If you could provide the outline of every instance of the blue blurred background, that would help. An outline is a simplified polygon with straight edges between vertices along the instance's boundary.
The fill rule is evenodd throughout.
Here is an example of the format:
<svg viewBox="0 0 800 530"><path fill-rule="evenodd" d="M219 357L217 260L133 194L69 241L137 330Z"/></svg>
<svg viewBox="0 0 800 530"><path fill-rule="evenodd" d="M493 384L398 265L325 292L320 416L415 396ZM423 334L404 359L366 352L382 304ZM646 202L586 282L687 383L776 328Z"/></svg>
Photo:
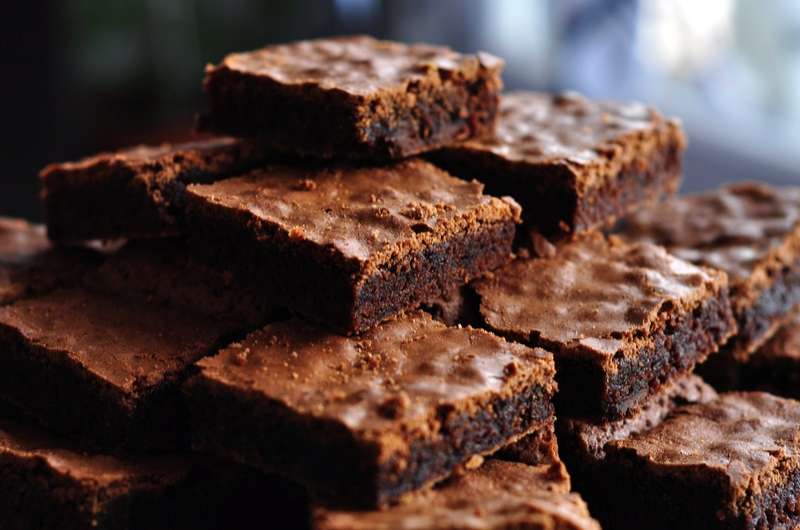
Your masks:
<svg viewBox="0 0 800 530"><path fill-rule="evenodd" d="M793 0L272 0L141 0L35 0L9 4L2 25L2 100L5 111L2 146L4 174L0 182L0 214L41 218L36 196L36 173L43 164L137 143L191 138L193 115L202 104L200 83L204 64L218 61L225 53L290 40L359 32L397 40L442 43L467 52L486 50L506 59L506 87L547 90L574 89L596 98L644 101L682 119L690 135L684 190L706 189L730 180L757 179L775 183L800 183L800 2Z"/></svg>

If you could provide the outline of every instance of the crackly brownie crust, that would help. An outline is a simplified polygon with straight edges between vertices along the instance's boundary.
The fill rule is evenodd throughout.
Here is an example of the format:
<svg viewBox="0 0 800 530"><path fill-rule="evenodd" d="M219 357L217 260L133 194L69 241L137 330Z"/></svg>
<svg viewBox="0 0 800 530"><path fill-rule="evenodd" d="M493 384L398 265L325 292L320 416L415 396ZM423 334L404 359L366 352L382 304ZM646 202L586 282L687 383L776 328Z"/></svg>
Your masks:
<svg viewBox="0 0 800 530"><path fill-rule="evenodd" d="M800 188L774 188L758 183L739 183L712 191L671 200L656 209L636 212L626 220L621 232L623 238L638 241L644 240L663 245L673 254L690 262L726 271L730 279L731 300L740 332L726 345L724 354L742 361L774 333L800 304Z"/></svg>
<svg viewBox="0 0 800 530"><path fill-rule="evenodd" d="M216 350L218 343L240 327L239 323L212 318L188 309L143 303L77 288L54 291L40 297L25 300L0 308L0 392L5 398L55 431L64 434L89 447L115 450L121 447L168 449L186 445L185 416L181 410L178 385L185 375L191 363Z"/></svg>
<svg viewBox="0 0 800 530"><path fill-rule="evenodd" d="M798 446L800 403L762 393L729 393L709 402L680 407L661 423L652 429L606 445L606 457L599 477L616 491L606 498L610 505L600 510L609 512L617 528L688 529L729 529L796 528L800 522L800 450Z"/></svg>
<svg viewBox="0 0 800 530"><path fill-rule="evenodd" d="M590 101L575 93L548 94L529 92L514 92L502 95L497 131L483 138L449 146L429 155L430 159L457 176L477 179L485 183L490 194L513 196L522 206L526 230L553 240L569 238L579 233L609 226L628 213L677 191L680 181L685 137L679 124L642 105Z"/></svg>
<svg viewBox="0 0 800 530"><path fill-rule="evenodd" d="M547 429L552 420L555 387L552 355L509 342L483 331L470 328L448 328L422 312L412 312L383 323L360 337L347 338L296 320L270 325L214 356L199 362L200 373L186 385L195 448L289 476L304 483L330 503L345 506L372 507L386 505L407 492L443 478L476 455L485 455L539 428Z"/></svg>
<svg viewBox="0 0 800 530"><path fill-rule="evenodd" d="M412 159L388 166L303 169L297 167L275 166L209 185L191 185L187 190L187 216L197 253L248 282L274 305L282 306L347 332L361 332L403 309L416 307L508 261L515 228L519 218L519 206L511 200L484 196L480 183L457 180L424 161Z"/></svg>
<svg viewBox="0 0 800 530"><path fill-rule="evenodd" d="M100 263L100 255L88 249L76 248L54 248L47 239L44 226L29 223L20 219L0 217L0 305L7 304L19 299L54 289L60 286L77 283L84 274Z"/></svg>
<svg viewBox="0 0 800 530"><path fill-rule="evenodd" d="M586 505L577 494L569 492L569 478L561 462L546 465L534 466L492 459L477 469L454 477L431 489L413 494L402 504L382 511L356 512L319 510L314 519L314 530L397 530L401 529L430 530L459 530L467 528L479 528L487 530L515 530L520 529L543 530L599 530L600 526L590 515Z"/></svg>
<svg viewBox="0 0 800 530"><path fill-rule="evenodd" d="M209 109L200 119L199 128L241 136L257 136L273 149L305 157L349 159L395 159L421 153L455 141L483 135L491 131L495 123L503 62L489 54L461 55L447 48L420 44L409 45L377 40L363 35L296 42L227 56L221 64L207 67L204 84Z"/></svg>
<svg viewBox="0 0 800 530"><path fill-rule="evenodd" d="M40 172L41 197L45 206L49 238L59 241L71 241L175 235L183 231L181 204L183 192L189 182L207 182L249 170L264 162L268 157L268 152L256 142L251 142L221 137L202 141L152 146L139 146L113 152L99 154L77 161L49 165Z"/></svg>
<svg viewBox="0 0 800 530"><path fill-rule="evenodd" d="M618 419L637 409L645 400L673 377L691 372L695 365L717 350L735 330L724 273L692 265L667 254L663 248L648 244L628 245L616 240L607 241L600 235L589 235L563 247L551 258L517 259L488 277L474 282L473 286L480 300L480 315L489 329L507 337L552 351L555 355L560 389L557 404L561 416Z"/></svg>

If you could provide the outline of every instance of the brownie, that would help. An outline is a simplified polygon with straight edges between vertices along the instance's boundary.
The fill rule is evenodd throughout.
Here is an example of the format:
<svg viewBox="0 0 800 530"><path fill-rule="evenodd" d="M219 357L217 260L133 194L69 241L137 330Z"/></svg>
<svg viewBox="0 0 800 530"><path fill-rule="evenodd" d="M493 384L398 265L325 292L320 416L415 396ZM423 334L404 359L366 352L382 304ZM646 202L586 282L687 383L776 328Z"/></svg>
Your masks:
<svg viewBox="0 0 800 530"><path fill-rule="evenodd" d="M590 515L586 505L577 494L569 493L570 483L562 463L534 466L491 459L475 470L454 477L432 489L414 494L406 503L381 511L366 512L320 511L315 516L315 530L455 530L470 529L493 530L599 530L600 526Z"/></svg>
<svg viewBox="0 0 800 530"><path fill-rule="evenodd" d="M783 529L798 528L800 519L800 402L761 393L728 393L711 402L682 406L655 428L606 444L603 470L594 476L615 492L607 497L610 503L608 509L615 528L624 529Z"/></svg>
<svg viewBox="0 0 800 530"><path fill-rule="evenodd" d="M242 324L211 317L185 308L141 302L79 288L55 290L39 297L22 300L0 308L0 395L53 430L71 437L84 446L114 450L123 447L150 449L169 449L186 445L186 424L178 386L193 362L215 351Z"/></svg>
<svg viewBox="0 0 800 530"><path fill-rule="evenodd" d="M551 354L508 342L483 330L461 327L450 328L419 311L392 318L359 337L343 337L297 319L271 324L199 363L200 371L185 387L192 425L193 448L276 473L305 484L327 504L347 508L371 508L388 505L403 494L442 479L459 467L539 429L549 429L553 416L552 398L556 388Z"/></svg>
<svg viewBox="0 0 800 530"><path fill-rule="evenodd" d="M418 306L506 262L510 257L513 238L520 211L515 201L483 195L481 183L459 180L416 158L387 166L304 169L296 166L272 166L241 176L206 185L192 185L187 188L187 218L197 252L211 262L231 272L276 306L285 307L309 318L347 332L362 332L401 310Z"/></svg>
<svg viewBox="0 0 800 530"><path fill-rule="evenodd" d="M43 226L14 218L0 217L0 305L7 304L21 298L48 291L60 286L78 282L83 274L99 263L100 255L88 249L71 248L67 249L58 249L53 247L48 240Z"/></svg>
<svg viewBox="0 0 800 530"><path fill-rule="evenodd" d="M609 226L617 219L678 190L681 178L682 156L686 141L679 122L664 117L653 109L637 103L594 102L574 93L549 94L530 92L512 92L501 97L498 125L495 133L482 138L447 146L431 154L430 159L455 175L482 181L491 194L512 196L521 204L527 232L552 240L568 239L579 233Z"/></svg>
<svg viewBox="0 0 800 530"><path fill-rule="evenodd" d="M562 247L552 258L517 259L488 277L474 282L474 288L479 298L481 318L489 329L508 338L554 352L560 389L556 405L560 417L585 417L591 419L618 419L636 410L663 385L676 376L691 372L696 364L718 349L735 330L724 273L694 265L667 254L664 248L645 243L630 245L592 233Z"/></svg>
<svg viewBox="0 0 800 530"><path fill-rule="evenodd" d="M444 47L421 44L410 45L376 40L366 36L347 36L270 46L254 51L228 55L220 64L206 67L204 87L209 109L200 117L199 128L248 137L257 136L272 149L305 157L386 160L418 154L456 141L483 135L493 129L496 118L503 61L488 54L462 55Z"/></svg>
<svg viewBox="0 0 800 530"><path fill-rule="evenodd" d="M156 530L249 528L255 516L262 515L264 509L270 509L270 521L282 528L307 528L309 519L308 502L298 487L273 477L261 476L251 471L219 462L210 462L204 457L174 454L154 456L115 456L99 453L88 453L5 412L0 418L0 509L0 527L6 530L134 530Z"/></svg>
<svg viewBox="0 0 800 530"><path fill-rule="evenodd" d="M266 160L268 154L257 143L225 138L214 138L195 142L133 147L114 152L101 153L78 161L49 165L40 172L41 197L45 206L49 236L54 240L71 241L175 235L183 231L181 202L186 183L211 181L226 176L230 176L256 167Z"/></svg>
<svg viewBox="0 0 800 530"><path fill-rule="evenodd" d="M800 399L800 314L796 314L764 344L743 363L737 363L736 369L738 377L737 383L739 387L752 390L761 390L789 398Z"/></svg>
<svg viewBox="0 0 800 530"><path fill-rule="evenodd" d="M630 240L647 240L666 246L671 253L693 263L717 268L726 272L730 280L731 301L738 324L739 332L725 348L724 355L743 360L776 331L800 303L800 187L773 188L760 183L739 183L704 193L682 197L668 202L656 209L638 211L626 220L621 235ZM703 374L710 379L715 375L707 371Z"/></svg>

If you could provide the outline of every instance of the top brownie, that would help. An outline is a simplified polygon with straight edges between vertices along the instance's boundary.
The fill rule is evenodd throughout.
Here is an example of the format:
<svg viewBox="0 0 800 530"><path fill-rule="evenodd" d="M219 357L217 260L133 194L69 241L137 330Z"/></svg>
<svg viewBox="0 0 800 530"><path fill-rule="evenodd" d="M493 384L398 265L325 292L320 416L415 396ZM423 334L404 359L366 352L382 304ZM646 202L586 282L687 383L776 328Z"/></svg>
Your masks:
<svg viewBox="0 0 800 530"><path fill-rule="evenodd" d="M524 217L531 230L549 238L562 239L584 231L607 226L631 211L677 190L681 176L681 156L686 142L680 124L664 117L653 109L637 103L619 103L591 101L575 93L550 94L530 92L514 92L502 95L497 129L494 133L478 139L448 146L430 155L432 160L455 175L481 180L492 194L511 195L522 205Z"/></svg>
<svg viewBox="0 0 800 530"><path fill-rule="evenodd" d="M221 64L207 67L204 82L209 111L201 117L200 127L240 136L258 136L270 146L289 153L321 158L378 159L405 157L489 132L494 126L501 81L502 61L487 54L463 55L444 47L379 41L364 35L295 42L227 56Z"/></svg>
<svg viewBox="0 0 800 530"><path fill-rule="evenodd" d="M668 202L656 209L639 211L626 220L621 235L630 240L646 240L665 246L672 254L691 262L716 268L727 272L731 283L731 299L739 326L739 334L727 347L735 357L743 359L774 333L800 303L800 188L774 188L758 183L743 183L700 194L682 197Z"/></svg>
<svg viewBox="0 0 800 530"><path fill-rule="evenodd" d="M85 272L99 261L98 256L86 249L54 249L46 237L44 226L32 224L20 219L0 217L0 305L12 302L29 295L45 292L62 284L76 282Z"/></svg>
<svg viewBox="0 0 800 530"><path fill-rule="evenodd" d="M253 168L264 162L267 154L257 143L221 137L202 141L152 146L138 146L114 152L102 153L74 162L52 164L43 169L40 174L42 200L45 206L49 237L55 240L72 241L140 237L157 237L179 234L183 229L180 207L185 184L195 182L208 182Z"/></svg>
<svg viewBox="0 0 800 530"><path fill-rule="evenodd" d="M602 235L592 234L562 247L553 258L517 259L486 278L473 283L480 302L480 317L491 330L520 341L552 351L555 355L559 385L559 416L585 416L593 418L617 419L638 409L645 400L673 377L689 372L722 344L736 329L727 295L727 278L723 272L696 266L667 254L664 248L649 244L628 245L616 240L606 241Z"/></svg>
<svg viewBox="0 0 800 530"><path fill-rule="evenodd" d="M198 250L224 267L237 273L266 295L269 302L350 332L360 332L403 309L424 303L508 261L520 208L513 201L483 195L481 183L459 180L417 158L386 166L370 167L303 168L295 166L270 166L243 176L224 180L208 185L194 185L187 187L187 220Z"/></svg>
<svg viewBox="0 0 800 530"><path fill-rule="evenodd" d="M403 504L381 511L365 512L319 511L315 518L314 530L396 530L400 529L431 530L458 530L463 529L504 530L526 529L599 530L599 525L591 517L585 504L576 493L570 493L570 480L562 464L534 466L491 459L477 469L454 477L433 489L420 492Z"/></svg>

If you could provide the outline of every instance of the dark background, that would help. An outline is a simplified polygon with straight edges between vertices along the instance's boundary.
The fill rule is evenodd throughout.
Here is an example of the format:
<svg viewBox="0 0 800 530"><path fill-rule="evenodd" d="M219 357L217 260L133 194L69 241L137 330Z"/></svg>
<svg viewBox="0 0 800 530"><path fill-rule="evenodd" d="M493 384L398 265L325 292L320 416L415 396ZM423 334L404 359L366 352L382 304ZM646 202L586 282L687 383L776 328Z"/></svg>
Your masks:
<svg viewBox="0 0 800 530"><path fill-rule="evenodd" d="M35 173L48 162L72 159L136 143L151 143L192 137L193 114L202 106L201 80L204 64L218 61L226 52L256 48L264 44L336 34L361 32L392 39L441 43L469 53L483 49L507 59L506 88L577 89L593 97L642 100L683 119L690 136L684 190L714 187L725 180L756 179L777 183L800 182L800 2L737 0L326 0L293 1L233 0L60 1L37 0L9 3L2 23L2 102L4 109L2 148L4 171L0 185L0 214L40 219Z"/></svg>

